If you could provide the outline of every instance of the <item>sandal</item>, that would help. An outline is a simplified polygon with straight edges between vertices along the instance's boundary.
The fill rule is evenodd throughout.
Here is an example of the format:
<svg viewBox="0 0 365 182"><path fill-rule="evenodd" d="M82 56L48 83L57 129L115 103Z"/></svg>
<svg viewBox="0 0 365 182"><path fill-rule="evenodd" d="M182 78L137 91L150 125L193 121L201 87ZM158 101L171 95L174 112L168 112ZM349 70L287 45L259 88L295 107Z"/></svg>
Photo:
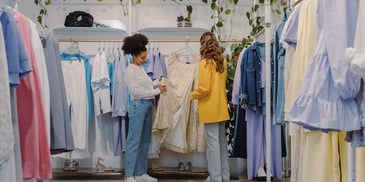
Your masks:
<svg viewBox="0 0 365 182"><path fill-rule="evenodd" d="M79 164L75 161L66 160L64 164L63 171L77 171L78 169Z"/></svg>
<svg viewBox="0 0 365 182"><path fill-rule="evenodd" d="M164 168L159 167L154 164L149 164L148 167L151 171L164 171Z"/></svg>

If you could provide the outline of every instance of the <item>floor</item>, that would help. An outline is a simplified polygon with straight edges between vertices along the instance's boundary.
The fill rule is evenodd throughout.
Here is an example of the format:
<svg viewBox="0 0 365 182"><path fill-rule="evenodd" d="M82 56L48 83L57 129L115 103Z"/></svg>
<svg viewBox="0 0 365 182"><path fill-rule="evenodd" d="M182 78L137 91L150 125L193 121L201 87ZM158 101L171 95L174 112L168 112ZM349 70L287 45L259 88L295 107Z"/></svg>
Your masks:
<svg viewBox="0 0 365 182"><path fill-rule="evenodd" d="M103 179L97 180L83 180L79 179L81 180L47 180L44 182L105 182L123 182L123 179L117 180L101 180ZM159 179L159 182L205 182L205 180L203 179ZM231 180L231 182L260 182L258 181L249 181L246 179L239 179L237 180ZM288 182L291 180L289 179L286 179L282 180L273 180L273 182Z"/></svg>
<svg viewBox="0 0 365 182"><path fill-rule="evenodd" d="M53 178L55 179L50 180L46 180L43 182L123 182L124 175L124 171L104 172L97 172L92 169L82 168L75 172L65 172L61 169L53 169ZM165 171L149 171L150 175L159 179L159 182L204 182L208 175L206 169L193 168L193 171L179 171L172 169L165 168ZM231 180L231 182L259 182L257 181L248 181L246 176L236 176L236 178ZM291 180L288 178L281 180L271 180L274 182L288 182ZM266 181L266 178L265 178L259 181Z"/></svg>

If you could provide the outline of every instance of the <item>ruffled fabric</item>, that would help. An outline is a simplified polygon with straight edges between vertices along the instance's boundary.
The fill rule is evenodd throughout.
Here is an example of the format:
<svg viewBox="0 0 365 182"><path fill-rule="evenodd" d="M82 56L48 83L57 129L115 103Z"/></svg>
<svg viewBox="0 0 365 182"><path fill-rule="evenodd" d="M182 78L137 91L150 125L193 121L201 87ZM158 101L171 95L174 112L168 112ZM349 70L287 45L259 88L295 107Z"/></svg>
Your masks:
<svg viewBox="0 0 365 182"><path fill-rule="evenodd" d="M357 75L362 76L360 77L365 78L365 53L361 53L359 52L354 48L347 48L346 51L346 55L349 60L351 71Z"/></svg>
<svg viewBox="0 0 365 182"><path fill-rule="evenodd" d="M300 93L296 99L288 115L288 120L296 123L307 129L312 130L336 131L341 130L345 131L358 130L361 128L361 119L358 110L355 98L341 99L340 95L334 85L328 58L326 54L318 54L314 56L309 64L306 72L304 78Z"/></svg>

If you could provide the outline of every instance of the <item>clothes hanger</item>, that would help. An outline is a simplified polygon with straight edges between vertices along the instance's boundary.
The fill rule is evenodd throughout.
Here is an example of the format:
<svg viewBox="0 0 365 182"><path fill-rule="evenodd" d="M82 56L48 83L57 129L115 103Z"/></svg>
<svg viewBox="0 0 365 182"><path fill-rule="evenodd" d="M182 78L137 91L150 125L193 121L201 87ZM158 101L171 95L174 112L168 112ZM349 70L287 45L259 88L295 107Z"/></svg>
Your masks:
<svg viewBox="0 0 365 182"><path fill-rule="evenodd" d="M73 40L75 39L71 39L71 43L69 47L68 47L62 52L69 54L76 54L81 52L79 49L78 43L75 41Z"/></svg>

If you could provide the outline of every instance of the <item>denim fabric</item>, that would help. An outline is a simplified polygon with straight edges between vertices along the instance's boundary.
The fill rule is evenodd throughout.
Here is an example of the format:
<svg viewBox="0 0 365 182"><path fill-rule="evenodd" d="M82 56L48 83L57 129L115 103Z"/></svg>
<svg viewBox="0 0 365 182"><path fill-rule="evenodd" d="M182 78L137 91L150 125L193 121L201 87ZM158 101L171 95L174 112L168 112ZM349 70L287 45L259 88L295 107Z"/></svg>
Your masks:
<svg viewBox="0 0 365 182"><path fill-rule="evenodd" d="M274 121L273 119L274 124L284 124L284 109L285 97L284 76L285 52L285 48L284 48L282 43L280 43L281 34L284 26L287 19L287 15L284 15L284 16L281 23L278 27L276 31L275 38L275 40L273 48L274 62L273 60L274 66L274 72L273 93L273 103Z"/></svg>
<svg viewBox="0 0 365 182"><path fill-rule="evenodd" d="M255 42L251 47L247 48L243 56L243 59L241 65L241 72L240 97L239 95L240 101L240 106L245 105L254 111L259 114L265 114L265 93L266 91L264 87L265 81L265 65L263 64L265 59L265 44L263 43ZM274 75L274 71L273 59L271 58L271 85L274 85L273 81ZM271 44L271 52L273 52L272 49L273 46ZM271 99L272 102L272 96Z"/></svg>
<svg viewBox="0 0 365 182"><path fill-rule="evenodd" d="M234 134L232 150L232 156L230 157L238 157L246 159L247 157L247 122L245 121L246 115L246 111L241 107L237 107L236 121L234 129Z"/></svg>
<svg viewBox="0 0 365 182"><path fill-rule="evenodd" d="M147 172L148 149L151 141L152 121L152 100L136 99L131 101L129 105L129 123L127 139L126 145L125 160L125 176L132 176L146 174Z"/></svg>
<svg viewBox="0 0 365 182"><path fill-rule="evenodd" d="M207 151L208 170L210 179L209 182L230 182L230 174L228 156L227 142L225 132L225 122L218 122L214 123L204 124L205 131L206 137Z"/></svg>

